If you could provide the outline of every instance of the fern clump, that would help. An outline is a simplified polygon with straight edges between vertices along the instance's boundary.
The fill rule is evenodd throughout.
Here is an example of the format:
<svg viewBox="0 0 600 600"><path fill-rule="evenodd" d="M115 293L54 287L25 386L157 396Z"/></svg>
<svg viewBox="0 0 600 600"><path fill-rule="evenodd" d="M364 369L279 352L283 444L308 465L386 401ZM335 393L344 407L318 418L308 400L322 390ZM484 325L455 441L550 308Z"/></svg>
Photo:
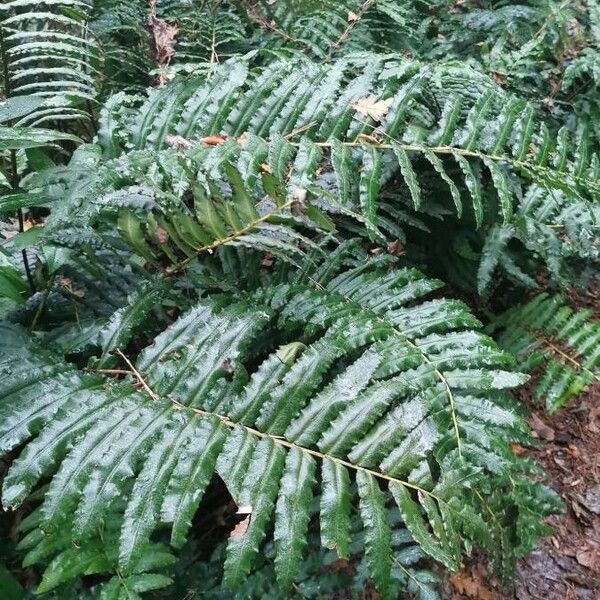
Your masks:
<svg viewBox="0 0 600 600"><path fill-rule="evenodd" d="M514 450L531 442L525 411L511 392L542 370L536 395L554 411L598 379L598 331L590 311L572 312L563 301L571 285L592 289L598 278L599 167L598 99L586 90L571 107L567 96L594 68L598 39L593 2L562 9L544 4L478 7L392 0L297 2L203 0L193 4L170 1L11 0L0 7L1 102L0 123L0 448L3 459L2 504L20 537L6 561L18 578L17 558L29 569L37 591L58 598L180 597L190 588L209 597L318 597L344 589L352 596L373 585L385 599L409 592L435 599L438 578L429 568L433 560L455 572L475 548L485 551L497 573L509 584L516 564L549 530L543 519L561 509L538 466ZM522 306L511 300L533 290L536 298ZM202 514L216 521L206 530Z"/></svg>

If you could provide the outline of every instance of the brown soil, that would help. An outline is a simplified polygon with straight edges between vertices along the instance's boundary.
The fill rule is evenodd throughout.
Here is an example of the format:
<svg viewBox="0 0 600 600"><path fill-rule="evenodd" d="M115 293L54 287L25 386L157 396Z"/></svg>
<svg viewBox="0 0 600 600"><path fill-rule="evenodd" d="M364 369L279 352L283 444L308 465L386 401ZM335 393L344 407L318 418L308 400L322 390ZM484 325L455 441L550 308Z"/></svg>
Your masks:
<svg viewBox="0 0 600 600"><path fill-rule="evenodd" d="M462 572L449 578L443 597L447 600L594 600L600 598L600 384L595 384L583 397L572 400L570 405L551 416L547 415L541 405L531 405L527 388L523 390L523 400L531 409L530 423L536 436L543 442L539 447L525 450L525 454L531 456L549 473L551 486L563 499L566 507L564 514L550 518L549 522L555 529L554 535L543 540L539 548L519 562L515 590L509 593L488 576L484 560L475 560Z"/></svg>

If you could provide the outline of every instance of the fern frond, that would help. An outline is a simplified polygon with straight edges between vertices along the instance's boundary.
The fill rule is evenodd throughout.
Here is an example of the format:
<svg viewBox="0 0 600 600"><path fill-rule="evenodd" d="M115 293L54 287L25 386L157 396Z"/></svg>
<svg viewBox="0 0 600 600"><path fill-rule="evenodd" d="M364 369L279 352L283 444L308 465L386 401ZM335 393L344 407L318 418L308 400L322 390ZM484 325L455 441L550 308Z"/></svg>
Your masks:
<svg viewBox="0 0 600 600"><path fill-rule="evenodd" d="M512 308L495 319L488 328L494 333L500 345L517 357L524 372L542 369L534 394L536 400L545 399L546 408L551 413L566 405L572 398L578 396L591 385L600 382L600 325L593 317L593 312L588 309L577 311L566 305L563 297L540 294L527 303Z"/></svg>
<svg viewBox="0 0 600 600"><path fill-rule="evenodd" d="M44 123L85 118L89 116L88 103L94 101L96 96L96 80L97 48L87 33L87 22L90 4L80 0L45 0L41 2L30 0L13 0L0 5L0 41L4 71L4 90L6 96L37 96L45 100L36 110L21 118L16 125L39 125Z"/></svg>
<svg viewBox="0 0 600 600"><path fill-rule="evenodd" d="M335 564L344 565L339 559L337 552L321 546L318 534L313 532L308 537L308 547L307 556L300 566L295 589L304 596L311 597L316 593L323 595L340 593L344 590L363 590L368 581L368 569L364 555L365 545L361 535L362 523L359 515L351 515L351 535L354 540L347 565L349 569L344 572L335 570ZM385 515L392 532L391 546L393 559L391 596L395 597L407 590L423 600L427 598L437 599L436 586L438 578L430 571L417 569L417 562L424 554L404 527L397 509L388 507ZM289 597L289 592L282 591L275 583L276 579L273 565L276 554L276 546L268 541L263 552L257 559L265 564L254 570L243 583L238 593L240 597L263 597L268 596L278 600L283 600ZM228 599L233 597L232 593L219 582L222 576L222 561L225 554L225 546L217 551L208 564L202 565L202 571L198 578L198 589L219 594ZM355 561L358 561L355 575L353 569Z"/></svg>
<svg viewBox="0 0 600 600"><path fill-rule="evenodd" d="M89 21L89 28L101 48L103 63L100 95L105 98L108 93L123 91L141 91L150 85L151 81L150 73L154 67L151 39L146 25L148 17L148 3L135 0L126 3L112 0L96 0L93 4Z"/></svg>
<svg viewBox="0 0 600 600"><path fill-rule="evenodd" d="M120 566L128 569L137 562L154 529L162 522L172 525L171 544L181 547L204 490L216 469L238 504L251 512L229 540L224 579L232 586L240 585L267 532L267 525L275 520L276 573L281 583L290 584L300 562L315 474L320 464L322 538L345 554L351 477L357 477L370 571L382 592L390 587L390 564L379 559L391 543L382 511L392 492L406 525L424 551L453 569L460 563L461 536L492 548L490 536L502 535L491 522L485 525L472 509L472 490L487 490L482 481L491 478L505 486L504 472L515 464L507 442L523 437L523 426L501 391L524 380L511 370L512 361L488 339L471 329L479 325L460 302L438 299L423 302L423 296L440 286L414 270L382 271L377 259L311 285L287 284L271 286L253 294L253 309L230 296L200 303L159 335L129 367L131 383L110 384L105 378L83 374L38 347L16 328L3 324L0 364L13 375L3 381L2 449L4 453L30 439L4 479L4 505L17 507L30 493L42 475L54 473L42 506L43 527L51 531L64 520L72 526L75 540L88 536L113 509L116 495L126 499L118 549ZM506 487L505 505L497 510L509 510L511 494ZM294 532L293 539L282 543L281 531Z"/></svg>
<svg viewBox="0 0 600 600"><path fill-rule="evenodd" d="M28 284L22 276L19 270L15 265L9 252L0 247L0 298L7 298L16 303L23 303L25 300L25 295L28 289Z"/></svg>
<svg viewBox="0 0 600 600"><path fill-rule="evenodd" d="M301 51L316 59L324 61L353 52L364 51L375 51L388 52L411 48L416 40L415 30L427 20L427 14L413 5L407 6L394 0L325 0L320 2L308 1L300 3L284 0L276 3L264 2L251 2L243 0L241 4L249 20L262 31L270 48L276 47L291 48Z"/></svg>
<svg viewBox="0 0 600 600"><path fill-rule="evenodd" d="M158 16L177 24L178 29L176 50L173 61L173 70L188 73L204 68L208 65L223 62L233 55L237 55L249 50L248 40L251 36L241 10L237 8L236 3L230 3L219 0L206 0L197 4L168 0L162 0L157 3Z"/></svg>
<svg viewBox="0 0 600 600"><path fill-rule="evenodd" d="M235 138L255 134L263 143L245 149L257 155L249 166L256 172L261 163L260 154L278 154L278 174L290 169L290 179L301 178L326 200L336 197L363 209L364 217L376 226L375 190L397 177L404 180L417 209L422 206L423 182L414 174L427 164L445 184L458 216L466 200L456 184L464 179L473 218L477 226L482 225L484 189L493 189L502 221L511 221L523 182L532 182L552 193L559 192L578 202L597 202L600 191L595 176L597 160L584 137L575 151L569 150L570 133L563 128L555 145L547 128L532 107L495 87L487 78L463 66L428 66L391 56L362 55L321 66L300 58L281 60L266 71L249 71L246 61L233 61L223 66L211 82L200 81L177 84L153 92L130 125L131 144L139 148L149 143L162 148L168 135L179 135L194 141L222 131ZM359 110L357 100L382 97L390 107L380 124ZM357 170L372 181L368 184L354 181ZM311 161L299 160L307 152ZM369 164L377 167L370 175Z"/></svg>

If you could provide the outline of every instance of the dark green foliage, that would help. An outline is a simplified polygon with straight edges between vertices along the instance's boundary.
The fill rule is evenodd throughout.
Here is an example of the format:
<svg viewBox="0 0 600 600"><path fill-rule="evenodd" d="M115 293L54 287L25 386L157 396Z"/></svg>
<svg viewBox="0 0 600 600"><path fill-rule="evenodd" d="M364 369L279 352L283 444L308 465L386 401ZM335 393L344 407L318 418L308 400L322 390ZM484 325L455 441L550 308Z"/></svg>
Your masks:
<svg viewBox="0 0 600 600"><path fill-rule="evenodd" d="M410 235L413 222L400 216L402 227L390 222L384 211L412 211L453 210L482 239L473 250L479 291L487 292L491 274L497 265L521 283L531 284L532 265L509 256L506 247L512 238L529 251L529 257L541 256L558 282L573 276L571 260L589 259L597 263L597 243L599 189L596 183L598 160L585 137L578 146L566 128L561 129L556 143L541 117L531 106L501 90L475 70L464 67L422 65L399 57L360 55L322 67L299 58L281 60L267 71L251 71L246 60L227 63L216 72L208 85L203 79L165 87L154 92L125 126L129 136L124 145L140 148L149 143L159 148L176 142L192 144L204 136L224 131L232 138L213 148L199 145L209 161L237 160L244 177L254 182L265 162L280 176L287 172L290 191L297 187L310 189L329 213L360 212L374 232L404 238ZM355 108L365 98L390 100L390 107L380 124ZM385 183L394 190L393 203L381 204ZM559 229L564 228L571 239L566 245ZM115 151L115 142L109 141L105 149ZM233 104L230 99L232 93L241 97ZM107 130L107 140L114 140L114 134Z"/></svg>
<svg viewBox="0 0 600 600"><path fill-rule="evenodd" d="M487 552L497 572L509 582L517 559L533 549L560 505L533 462L514 456L513 445L531 442L523 411L510 393L536 366L543 371L536 393L553 411L598 378L598 328L589 311L573 312L559 295L540 295L524 306L506 306L509 299L539 287L593 286L598 277L600 216L598 99L586 82L598 77L598 3L485 4L383 0L146 1L11 0L0 7L3 98L0 107L0 434L3 506L22 516L17 554L32 572L38 591L56 599L181 598L191 589L210 598L327 598L344 590L355 597L374 584L383 597L436 598L436 580L425 563L434 560L455 571L475 546ZM488 304L508 312L492 321L485 336L475 315L491 314Z"/></svg>
<svg viewBox="0 0 600 600"><path fill-rule="evenodd" d="M84 118L88 116L90 102L95 101L97 69L97 48L93 40L88 36L86 22L89 17L90 4L84 0L51 1L14 0L1 4L0 9L0 50L4 71L4 89L7 96L40 98L43 102L27 113L19 116L17 124L32 125Z"/></svg>
<svg viewBox="0 0 600 600"><path fill-rule="evenodd" d="M277 586L274 569L275 547L272 542L267 543L261 556L257 557L253 572L245 579L238 592L232 592L221 584L225 545L218 547L208 561L200 564L187 562L194 549L192 545L184 548L182 560L173 575L176 584L164 591L160 597L166 600L179 598L183 592L190 590L211 600L256 599L268 598L274 600L293 598L321 599L344 593L351 597L361 593L368 584L368 572L364 555L364 543L359 516L353 516L351 520L353 543L349 550L349 561L340 561L335 551L320 547L318 534L312 533L308 539L307 557L300 565L294 590L285 593ZM439 579L433 572L415 567L423 556L421 549L413 542L410 533L403 527L397 508L389 508L386 517L392 531L392 559L391 582L394 598L406 590L421 600L439 600L436 588ZM195 568L189 569L192 563Z"/></svg>

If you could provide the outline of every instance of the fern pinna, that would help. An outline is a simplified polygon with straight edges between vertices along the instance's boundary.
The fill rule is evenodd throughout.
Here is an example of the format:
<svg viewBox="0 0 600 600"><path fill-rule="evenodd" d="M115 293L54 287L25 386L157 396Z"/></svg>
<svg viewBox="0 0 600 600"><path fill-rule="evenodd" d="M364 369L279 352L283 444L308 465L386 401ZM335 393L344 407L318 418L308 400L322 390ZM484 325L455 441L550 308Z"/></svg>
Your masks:
<svg viewBox="0 0 600 600"><path fill-rule="evenodd" d="M31 104L35 99L37 104L19 118L17 124L36 125L89 118L89 109L96 98L98 51L96 45L88 35L86 25L91 6L85 1L74 0L54 1L11 0L0 5L0 59L3 69L3 86L6 97L13 96L24 98Z"/></svg>
<svg viewBox="0 0 600 600"><path fill-rule="evenodd" d="M224 581L233 588L241 583L273 521L277 579L284 588L292 584L305 547L311 498L319 498L321 542L346 557L349 550L351 506L361 511L369 570L383 595L389 592L392 561L386 506L395 502L410 533L424 551L453 570L459 566L462 544L479 543L508 562L528 548L540 532L537 515L553 509L554 501L536 486L527 476L514 473L529 468L511 453L509 442L525 438L525 429L504 391L524 380L513 371L513 360L477 331L478 323L459 301L423 298L441 285L410 269L389 269L389 259L371 259L339 274L310 275L310 281L275 285L245 298L227 293L201 302L175 321L134 359L116 350L130 376L119 382L79 370L43 349L21 329L3 324L2 365L9 378L3 378L2 448L5 453L27 442L4 478L3 501L8 508L22 504L43 476L50 477L40 511L38 544L28 552L37 560L50 559L54 552L53 531L71 531L75 542L96 536L106 519L123 519L118 539L118 569L133 574L153 531L163 523L170 525L172 546L180 548L188 535L191 519L214 472L222 477L245 518L229 538ZM517 508L523 522L516 527L501 516ZM510 550L507 535L520 539Z"/></svg>

